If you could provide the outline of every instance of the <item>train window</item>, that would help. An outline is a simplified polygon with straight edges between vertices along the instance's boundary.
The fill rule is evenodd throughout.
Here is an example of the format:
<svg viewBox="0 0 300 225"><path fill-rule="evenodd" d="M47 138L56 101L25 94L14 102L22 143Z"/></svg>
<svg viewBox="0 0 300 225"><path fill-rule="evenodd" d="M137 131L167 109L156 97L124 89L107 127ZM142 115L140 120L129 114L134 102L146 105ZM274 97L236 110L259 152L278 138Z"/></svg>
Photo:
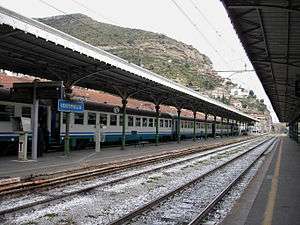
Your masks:
<svg viewBox="0 0 300 225"><path fill-rule="evenodd" d="M163 119L158 120L160 121L160 127L164 127L164 123Z"/></svg>
<svg viewBox="0 0 300 225"><path fill-rule="evenodd" d="M133 120L134 122L133 117L134 116L128 116L128 126L132 127L133 125Z"/></svg>
<svg viewBox="0 0 300 225"><path fill-rule="evenodd" d="M13 116L14 116L14 106L6 105L0 105L0 121L10 121L10 117Z"/></svg>
<svg viewBox="0 0 300 225"><path fill-rule="evenodd" d="M31 107L22 107L22 117L32 118L31 117Z"/></svg>
<svg viewBox="0 0 300 225"><path fill-rule="evenodd" d="M165 125L163 126L168 127L168 120L166 120L164 121Z"/></svg>
<svg viewBox="0 0 300 225"><path fill-rule="evenodd" d="M96 123L96 113L90 112L88 112L88 125L95 125Z"/></svg>
<svg viewBox="0 0 300 225"><path fill-rule="evenodd" d="M171 129L172 125L172 120L169 120L169 126Z"/></svg>
<svg viewBox="0 0 300 225"><path fill-rule="evenodd" d="M147 120L149 119L145 118L142 118L142 125L143 127L147 127Z"/></svg>
<svg viewBox="0 0 300 225"><path fill-rule="evenodd" d="M140 117L136 117L135 120L135 125L136 127L140 127L141 125L141 118Z"/></svg>
<svg viewBox="0 0 300 225"><path fill-rule="evenodd" d="M82 113L74 113L74 124L83 124L84 122L84 114Z"/></svg>
<svg viewBox="0 0 300 225"><path fill-rule="evenodd" d="M108 123L107 118L107 114L102 114L101 112L100 117L100 125L107 126L107 121Z"/></svg>
<svg viewBox="0 0 300 225"><path fill-rule="evenodd" d="M110 114L110 126L116 126L117 124L117 115L112 114L111 116Z"/></svg>
<svg viewBox="0 0 300 225"><path fill-rule="evenodd" d="M181 124L181 128L184 128L184 121L182 121Z"/></svg>
<svg viewBox="0 0 300 225"><path fill-rule="evenodd" d="M123 115L120 115L119 120L119 126L123 126Z"/></svg>
<svg viewBox="0 0 300 225"><path fill-rule="evenodd" d="M153 127L154 123L153 118L149 118L149 127Z"/></svg>

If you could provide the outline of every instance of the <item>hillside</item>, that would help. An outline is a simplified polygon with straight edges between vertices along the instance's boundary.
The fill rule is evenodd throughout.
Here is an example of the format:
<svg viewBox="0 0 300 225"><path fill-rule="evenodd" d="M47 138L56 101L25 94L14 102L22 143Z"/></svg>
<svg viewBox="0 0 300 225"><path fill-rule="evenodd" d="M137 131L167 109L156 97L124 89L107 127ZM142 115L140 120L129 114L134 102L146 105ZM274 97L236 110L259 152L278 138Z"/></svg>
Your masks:
<svg viewBox="0 0 300 225"><path fill-rule="evenodd" d="M144 67L168 78L176 81L187 86L191 86L198 90L203 91L215 88L221 83L221 78L214 73L212 63L209 58L191 46L175 40L164 35L136 29L125 28L95 21L89 17L82 14L72 14L38 19L39 21L51 26L91 44L103 49L128 61Z"/></svg>
<svg viewBox="0 0 300 225"><path fill-rule="evenodd" d="M143 30L126 28L99 22L83 14L71 14L44 18L39 18L37 20L80 39L131 62L144 67L170 79L172 79L184 85L199 91L203 94L221 101L226 104L231 105L241 110L250 114L258 112L264 114L269 113L263 101L247 94L242 96L238 96L232 92L237 87L232 82L220 77L213 69L213 65L209 58L190 45L185 44L164 35Z"/></svg>

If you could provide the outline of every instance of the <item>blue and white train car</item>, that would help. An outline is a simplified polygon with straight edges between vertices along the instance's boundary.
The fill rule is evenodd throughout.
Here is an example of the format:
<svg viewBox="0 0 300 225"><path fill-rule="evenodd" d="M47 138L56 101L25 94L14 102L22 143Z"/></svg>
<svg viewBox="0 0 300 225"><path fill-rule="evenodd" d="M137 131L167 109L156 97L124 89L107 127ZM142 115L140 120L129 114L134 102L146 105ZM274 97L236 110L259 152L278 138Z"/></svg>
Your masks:
<svg viewBox="0 0 300 225"><path fill-rule="evenodd" d="M80 143L80 139L92 140L96 131L96 123L101 124L101 138L104 143L112 143L121 142L122 133L123 117L122 109L119 107L105 104L87 103L85 113L71 113L70 128L70 135L72 140ZM155 140L155 126L156 120L154 112L142 110L132 109L128 108L126 111L126 141L130 142L144 140ZM159 121L159 137L163 140L170 140L172 136L172 118L169 114L161 113ZM61 112L60 135L63 138L65 134L65 114Z"/></svg>
<svg viewBox="0 0 300 225"><path fill-rule="evenodd" d="M70 137L71 147L81 149L89 145L93 146L96 129L96 124L101 124L101 137L103 144L107 144L120 143L122 135L123 114L120 107L106 104L87 102L83 113L71 113L70 124ZM18 135L13 130L11 117L24 117L31 118L31 104L16 102L10 98L7 89L5 93L1 93L0 106L0 155L6 154L8 150L12 150L15 154L17 151ZM151 141L155 141L155 125L156 123L155 112L129 108L126 111L126 142L134 142L146 140ZM62 145L65 134L65 113L57 112L57 104L41 101L41 105L39 109L39 125L43 131L47 144L56 145ZM161 113L159 120L159 137L161 141L171 140L177 137L177 117L166 113ZM212 136L214 129L217 136L229 134L238 134L238 126L217 123L207 122L207 135ZM180 131L182 139L193 137L193 118L182 117L180 120ZM196 138L205 136L205 122L197 119L196 124ZM32 135L29 131L29 141Z"/></svg>

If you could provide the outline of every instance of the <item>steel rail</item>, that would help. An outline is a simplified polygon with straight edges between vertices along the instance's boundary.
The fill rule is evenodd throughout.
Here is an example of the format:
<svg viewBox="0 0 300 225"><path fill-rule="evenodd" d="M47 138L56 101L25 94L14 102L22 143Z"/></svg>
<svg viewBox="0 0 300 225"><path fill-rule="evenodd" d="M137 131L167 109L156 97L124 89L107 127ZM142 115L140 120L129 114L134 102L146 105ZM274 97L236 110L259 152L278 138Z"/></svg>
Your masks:
<svg viewBox="0 0 300 225"><path fill-rule="evenodd" d="M248 144L250 144L258 140L252 139L253 140L248 140L241 143L233 144L229 146L210 152L206 153L186 159L181 160L173 163L171 163L137 173L119 178L99 184L93 185L73 191L61 194L61 195L52 196L46 199L44 199L33 202L28 203L14 207L2 210L0 210L0 215L4 215L4 214L18 211L24 209L43 204L48 203L52 201L60 199L77 194L90 191L96 188L112 184L129 179L142 175L164 169L184 163L190 161L203 158L203 157L214 154L216 153L225 151L231 148L242 147Z"/></svg>
<svg viewBox="0 0 300 225"><path fill-rule="evenodd" d="M253 150L261 146L267 142L273 139L274 138L270 138L268 139L263 141L239 155L227 161L207 172L184 184L155 199L136 209L117 219L108 224L111 225L120 225L130 221L130 220L139 215L145 211L157 205L168 198L183 190L204 178L216 171L222 168L241 157ZM268 147L272 145L275 141L275 139L274 139Z"/></svg>
<svg viewBox="0 0 300 225"><path fill-rule="evenodd" d="M199 146L192 148L183 149L176 151L165 152L161 154L147 156L135 158L119 162L111 163L108 164L95 169L82 171L77 172L52 178L21 182L22 183L14 183L11 185L4 185L0 186L0 197L9 194L13 194L22 193L22 192L40 188L49 187L69 182L72 182L81 179L90 179L96 176L102 175L118 171L125 169L142 165L146 165L155 162L156 164L158 160L172 159L174 158L192 154L207 150L237 143L240 141L233 141L231 142L225 143L211 144L203 147Z"/></svg>
<svg viewBox="0 0 300 225"><path fill-rule="evenodd" d="M235 179L228 185L223 189L221 193L216 196L192 221L187 225L195 225L200 224L200 223L213 209L233 187L235 185L241 180L244 176L254 165L269 149L274 143L274 142L264 150L248 167L241 172L239 176ZM278 141L276 144L275 150L278 146Z"/></svg>

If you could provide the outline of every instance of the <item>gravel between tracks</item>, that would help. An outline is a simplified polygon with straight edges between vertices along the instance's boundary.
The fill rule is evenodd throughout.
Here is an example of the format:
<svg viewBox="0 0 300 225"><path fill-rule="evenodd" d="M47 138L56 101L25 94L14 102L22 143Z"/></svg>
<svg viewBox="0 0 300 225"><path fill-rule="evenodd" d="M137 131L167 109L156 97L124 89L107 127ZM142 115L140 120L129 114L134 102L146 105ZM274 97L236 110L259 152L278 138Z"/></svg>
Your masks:
<svg viewBox="0 0 300 225"><path fill-rule="evenodd" d="M187 224L202 210L233 180L239 176L241 172L251 164L264 150L264 148L267 144L266 144L248 153L244 156L227 165L221 169L216 171L190 187L170 198L155 208L144 213L140 216L132 220L129 224L139 225L154 224L158 225L162 224L166 225L183 224ZM243 190L235 189L239 192Z"/></svg>
<svg viewBox="0 0 300 225"><path fill-rule="evenodd" d="M61 224L65 223L86 224L105 224L115 219L141 205L151 200L175 187L180 185L186 182L205 172L240 153L236 150L242 148L236 148L235 153L211 156L196 160L187 164L181 164L171 168L147 174L108 186L101 187L97 188L92 191L85 194L79 194L54 202L17 213L12 213L3 217L4 224ZM47 195L55 194L66 190L62 187L48 192ZM107 177L104 179L112 179L112 177L120 176L120 173L116 173L109 178ZM45 196L45 194L37 194L37 198ZM69 189L80 188L80 184ZM92 181L87 182L83 182L85 186ZM152 166L144 166L143 169L149 168ZM121 173L129 172L126 170ZM23 197L25 200L30 198Z"/></svg>

